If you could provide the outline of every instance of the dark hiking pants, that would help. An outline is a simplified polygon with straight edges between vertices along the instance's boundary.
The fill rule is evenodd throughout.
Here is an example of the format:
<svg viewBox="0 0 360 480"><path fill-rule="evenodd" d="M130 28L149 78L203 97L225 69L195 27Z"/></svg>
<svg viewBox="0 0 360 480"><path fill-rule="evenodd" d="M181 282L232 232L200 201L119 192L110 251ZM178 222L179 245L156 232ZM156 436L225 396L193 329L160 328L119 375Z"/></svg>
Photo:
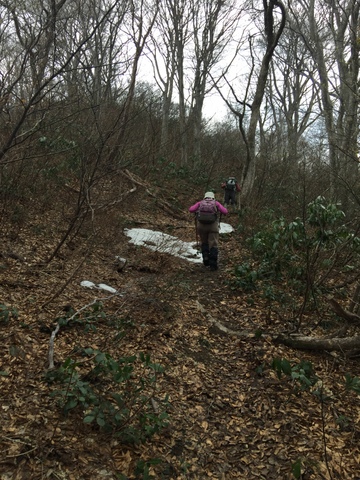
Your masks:
<svg viewBox="0 0 360 480"><path fill-rule="evenodd" d="M235 205L236 203L236 192L233 190L225 190L224 203L228 205Z"/></svg>
<svg viewBox="0 0 360 480"><path fill-rule="evenodd" d="M211 270L217 270L218 252L219 226L218 221L211 224L201 224L199 221L197 225L199 235L201 240L201 246L203 262L205 266L209 265Z"/></svg>

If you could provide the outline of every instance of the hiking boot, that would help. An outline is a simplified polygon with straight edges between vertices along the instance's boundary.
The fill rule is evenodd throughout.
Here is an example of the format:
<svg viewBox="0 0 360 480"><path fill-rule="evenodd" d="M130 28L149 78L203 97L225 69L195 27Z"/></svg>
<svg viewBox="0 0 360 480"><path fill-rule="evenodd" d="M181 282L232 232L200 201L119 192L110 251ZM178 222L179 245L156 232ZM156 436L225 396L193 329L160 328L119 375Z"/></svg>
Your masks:
<svg viewBox="0 0 360 480"><path fill-rule="evenodd" d="M218 258L218 249L217 247L213 247L210 249L209 256L209 260L210 270L213 271L217 270L218 268L217 262Z"/></svg>
<svg viewBox="0 0 360 480"><path fill-rule="evenodd" d="M209 245L205 243L204 242L201 246L202 255L203 261L204 266L208 266L210 265L209 252Z"/></svg>

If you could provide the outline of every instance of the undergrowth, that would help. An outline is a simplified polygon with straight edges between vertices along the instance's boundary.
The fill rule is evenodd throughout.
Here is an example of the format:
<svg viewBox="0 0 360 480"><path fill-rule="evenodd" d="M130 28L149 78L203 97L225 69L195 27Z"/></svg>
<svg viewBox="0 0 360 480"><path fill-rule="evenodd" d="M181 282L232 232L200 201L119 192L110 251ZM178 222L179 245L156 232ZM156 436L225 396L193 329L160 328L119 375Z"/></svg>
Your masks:
<svg viewBox="0 0 360 480"><path fill-rule="evenodd" d="M68 415L72 412L78 412L82 417L83 422L107 433L111 433L126 443L143 443L167 425L167 397L161 400L156 395L156 382L158 375L162 373L163 369L160 365L151 362L150 356L142 353L137 356L120 357L115 359L110 354L89 348L82 350L83 357L82 361L68 357L59 368L49 371L46 376L47 381L58 386L50 395L56 398L64 415Z"/></svg>
<svg viewBox="0 0 360 480"><path fill-rule="evenodd" d="M322 197L318 197L307 206L303 219L299 218L288 221L283 217L277 218L273 211L268 211L262 224L254 234L247 239L248 255L241 264L236 265L231 285L232 289L239 289L249 294L254 293L260 294L269 306L283 312L284 318L298 318L306 312L320 311L321 307L321 298L330 291L342 296L346 293L343 280L360 268L360 238L344 223L345 215L338 205L327 201ZM347 287L351 288L351 282L347 282Z"/></svg>

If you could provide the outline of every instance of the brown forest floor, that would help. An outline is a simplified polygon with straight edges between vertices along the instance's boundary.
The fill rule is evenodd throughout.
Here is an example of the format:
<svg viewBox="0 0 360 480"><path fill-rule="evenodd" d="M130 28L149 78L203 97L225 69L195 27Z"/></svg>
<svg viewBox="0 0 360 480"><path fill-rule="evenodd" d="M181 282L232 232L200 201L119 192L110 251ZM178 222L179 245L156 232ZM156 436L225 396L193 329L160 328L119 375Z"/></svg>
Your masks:
<svg viewBox="0 0 360 480"><path fill-rule="evenodd" d="M0 303L19 309L19 318L0 325L1 371L9 374L0 376L1 390L0 479L64 479L68 480L117 479L122 474L133 480L134 467L139 460L162 459L161 464L153 467L153 479L225 479L292 479L291 466L300 458L303 466L302 479L360 479L359 427L359 396L344 389L344 375L349 372L360 377L360 362L329 355L295 351L272 343L266 335L256 338L255 331L274 334L283 327L277 319L269 319L265 306L257 298L251 305L246 295L229 287L229 280L234 265L242 259L236 232L221 241L220 270L211 274L205 267L129 244L119 222L116 242L104 242L87 258L85 248L76 241L61 250L61 254L48 265L38 265L54 249L62 227L48 216L33 220L15 232L13 228L3 229L0 265ZM157 384L157 394L160 399L169 394L169 427L141 446L122 445L115 437L84 424L75 412L64 418L50 392L55 388L43 379L47 368L50 333L55 327L55 319L63 314L64 305L70 305L76 310L108 294L80 287L81 280L106 283L124 294L105 302L105 313L132 320L133 326L120 341L115 328L105 319L97 324L96 331L85 332L83 325L61 329L55 340L55 361L59 364L74 353L79 346L96 348L114 355L149 353L152 360L166 367ZM331 398L323 403L310 391L298 392L286 377L279 379L271 369L258 367L269 365L275 356L295 361L310 360ZM186 241L194 241L193 220L175 221L175 231L167 228L173 221L164 213L158 212L154 218L143 218L138 225L171 233ZM211 320L217 321L232 330L251 332L248 336L230 335L219 330ZM123 271L118 272L114 260L117 254L129 261ZM237 216L233 215L227 221L236 226Z"/></svg>

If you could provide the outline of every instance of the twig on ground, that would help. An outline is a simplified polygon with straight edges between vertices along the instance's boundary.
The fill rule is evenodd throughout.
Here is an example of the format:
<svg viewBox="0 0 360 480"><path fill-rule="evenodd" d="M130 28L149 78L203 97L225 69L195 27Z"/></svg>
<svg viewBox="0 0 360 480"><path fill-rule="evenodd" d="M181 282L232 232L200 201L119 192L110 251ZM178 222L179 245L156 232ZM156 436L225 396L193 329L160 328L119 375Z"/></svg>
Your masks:
<svg viewBox="0 0 360 480"><path fill-rule="evenodd" d="M50 337L49 346L49 352L48 357L49 365L48 370L54 369L54 344L55 338L60 329L60 322L58 322L55 329L52 332ZM82 311L86 309L99 302L100 302L111 299L115 296L119 295L119 293L116 293L116 294L106 297L98 299L94 299L93 301L79 309L70 317L66 320L66 324L70 322L73 319Z"/></svg>

